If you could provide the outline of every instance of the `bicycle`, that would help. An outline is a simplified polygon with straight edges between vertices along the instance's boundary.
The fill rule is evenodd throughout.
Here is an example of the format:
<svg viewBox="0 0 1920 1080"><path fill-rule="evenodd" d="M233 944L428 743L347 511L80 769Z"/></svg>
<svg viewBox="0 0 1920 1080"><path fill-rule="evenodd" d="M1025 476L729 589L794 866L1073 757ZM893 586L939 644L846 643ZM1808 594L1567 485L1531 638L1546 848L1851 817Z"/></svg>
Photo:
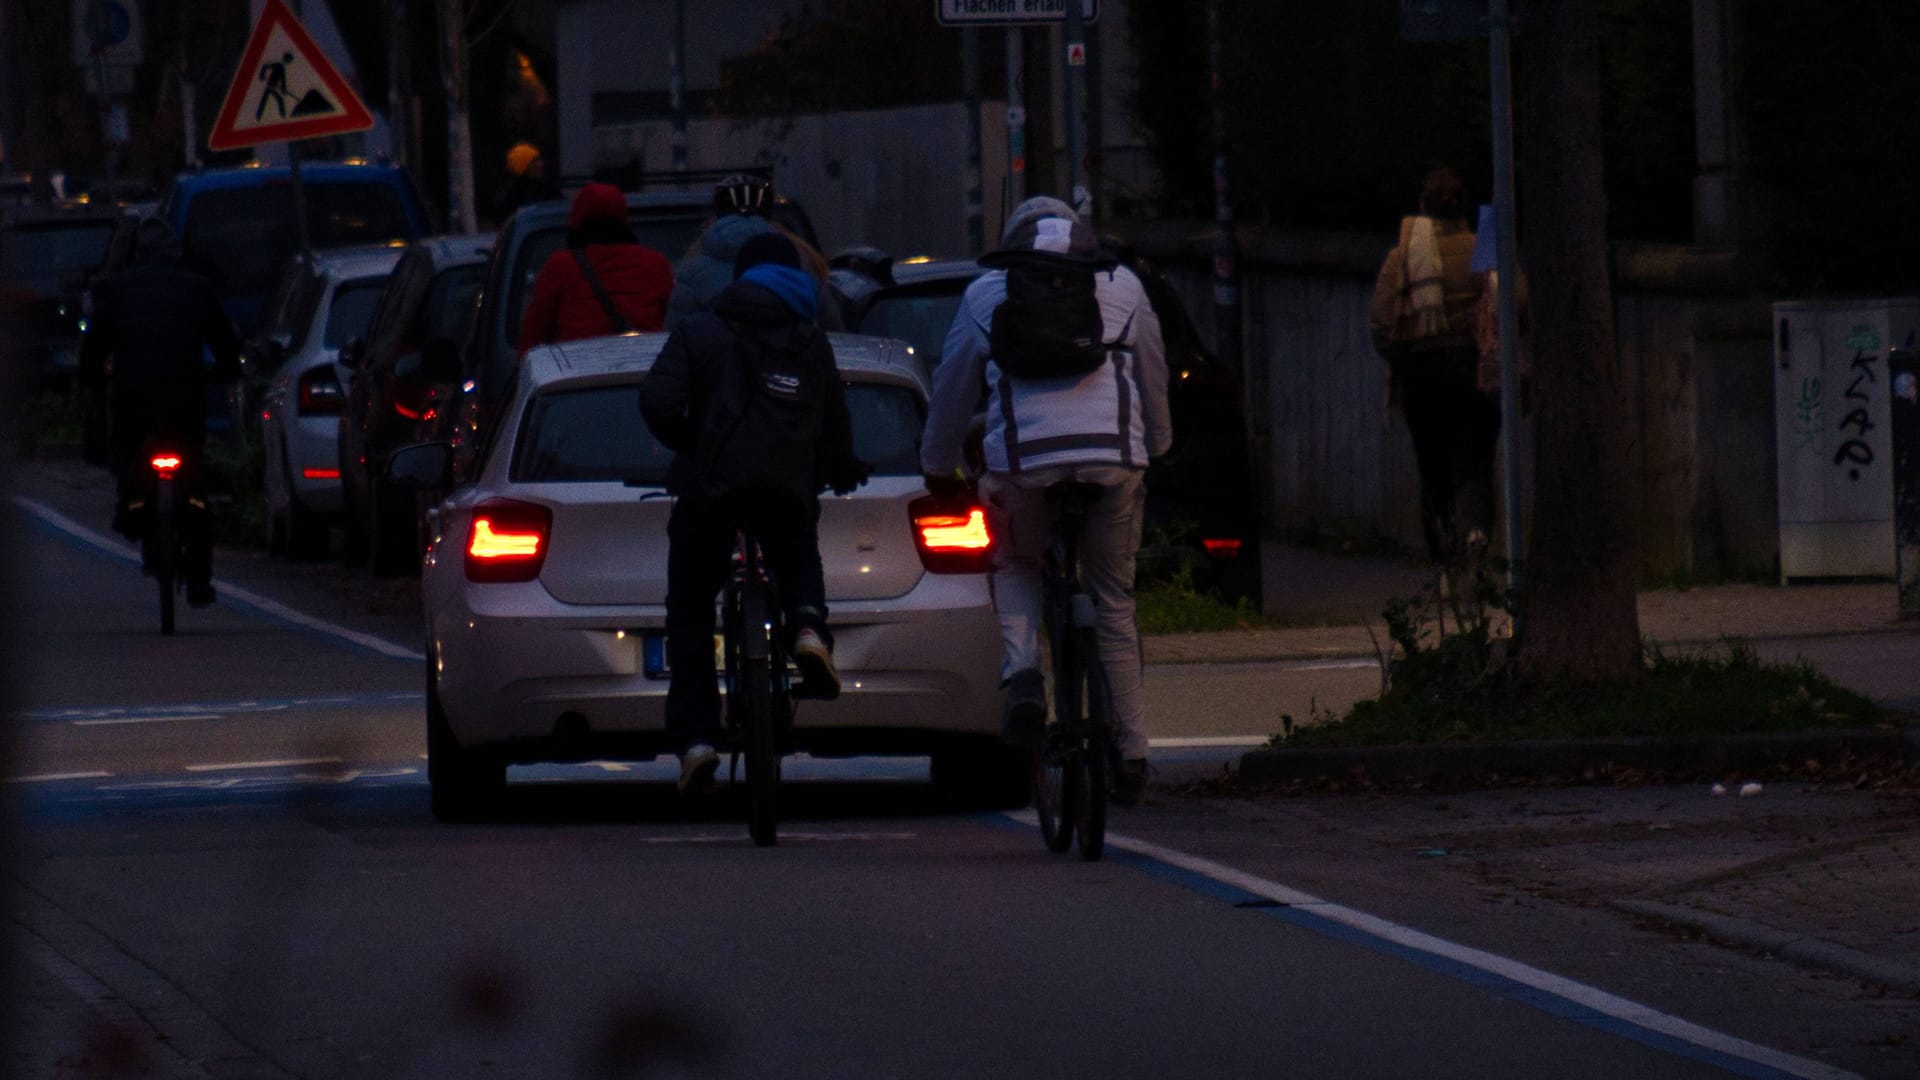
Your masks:
<svg viewBox="0 0 1920 1080"><path fill-rule="evenodd" d="M1045 493L1051 524L1042 570L1045 634L1051 660L1054 719L1048 726L1045 744L1034 752L1035 805L1043 839L1050 852L1065 853L1078 835L1080 857L1091 862L1102 858L1114 747L1111 701L1099 656L1092 597L1082 587L1077 574L1080 538L1088 512L1101 493L1100 486L1075 480L1051 485Z"/></svg>
<svg viewBox="0 0 1920 1080"><path fill-rule="evenodd" d="M731 574L723 590L723 648L727 707L723 734L731 752L746 757L749 833L757 846L773 846L777 839L777 796L785 741L793 721L793 702L786 645L786 623L775 582L766 567L758 541L744 529L738 533Z"/></svg>
<svg viewBox="0 0 1920 1080"><path fill-rule="evenodd" d="M164 442L156 442L144 456L150 476L145 496L128 503L127 512L141 515L142 567L155 579L159 593L161 634L168 635L175 633L177 596L185 589L184 565L186 560L181 518L192 509L183 470L186 466L185 455Z"/></svg>

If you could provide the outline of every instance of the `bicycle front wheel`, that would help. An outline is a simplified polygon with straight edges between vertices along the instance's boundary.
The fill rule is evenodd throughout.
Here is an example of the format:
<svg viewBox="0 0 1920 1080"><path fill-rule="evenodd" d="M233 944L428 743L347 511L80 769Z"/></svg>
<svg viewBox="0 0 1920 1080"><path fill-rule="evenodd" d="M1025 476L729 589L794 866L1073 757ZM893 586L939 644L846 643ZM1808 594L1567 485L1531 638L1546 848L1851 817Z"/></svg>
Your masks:
<svg viewBox="0 0 1920 1080"><path fill-rule="evenodd" d="M1085 681L1086 716L1080 754L1082 797L1077 801L1079 845L1082 858L1090 862L1103 856L1110 777L1111 747L1111 723L1110 700L1104 672L1099 663L1097 644L1092 629L1076 631L1076 644Z"/></svg>

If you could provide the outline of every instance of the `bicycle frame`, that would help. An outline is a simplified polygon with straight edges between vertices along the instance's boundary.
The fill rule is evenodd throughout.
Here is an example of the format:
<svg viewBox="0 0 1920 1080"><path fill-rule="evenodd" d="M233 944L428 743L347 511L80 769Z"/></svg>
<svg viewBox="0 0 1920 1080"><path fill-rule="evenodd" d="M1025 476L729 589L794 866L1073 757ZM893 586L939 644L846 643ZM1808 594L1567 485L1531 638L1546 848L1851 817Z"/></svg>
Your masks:
<svg viewBox="0 0 1920 1080"><path fill-rule="evenodd" d="M1097 487L1072 481L1048 489L1047 500L1051 522L1048 547L1042 569L1046 630L1053 670L1054 716L1045 747L1035 752L1035 803L1047 848L1057 853L1067 851L1077 832L1082 858L1095 861L1103 855L1109 775L1113 745L1110 700L1096 642L1094 604L1079 582L1079 545L1089 506L1098 493Z"/></svg>

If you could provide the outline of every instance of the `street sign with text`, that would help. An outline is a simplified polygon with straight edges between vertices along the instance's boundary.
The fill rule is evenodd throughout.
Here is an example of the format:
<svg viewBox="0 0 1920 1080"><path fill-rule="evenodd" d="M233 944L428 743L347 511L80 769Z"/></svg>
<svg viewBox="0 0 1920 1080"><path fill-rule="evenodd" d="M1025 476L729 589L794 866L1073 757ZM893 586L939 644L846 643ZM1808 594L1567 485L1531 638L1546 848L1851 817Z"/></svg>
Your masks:
<svg viewBox="0 0 1920 1080"><path fill-rule="evenodd" d="M1065 22L1069 0L936 0L936 17L941 24L962 26L1039 24ZM1097 18L1099 0L1080 0L1084 22L1092 23Z"/></svg>

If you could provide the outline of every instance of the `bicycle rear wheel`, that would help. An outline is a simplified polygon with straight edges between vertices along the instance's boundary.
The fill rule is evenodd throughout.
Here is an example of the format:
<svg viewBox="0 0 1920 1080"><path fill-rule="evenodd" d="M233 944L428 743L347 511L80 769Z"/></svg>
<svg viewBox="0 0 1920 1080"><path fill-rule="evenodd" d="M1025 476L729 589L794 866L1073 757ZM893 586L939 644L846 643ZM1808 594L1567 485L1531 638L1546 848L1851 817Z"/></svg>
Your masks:
<svg viewBox="0 0 1920 1080"><path fill-rule="evenodd" d="M145 535L147 563L159 589L161 634L171 635L175 632L178 563L177 556L179 548L175 523L171 515L155 514L150 520Z"/></svg>
<svg viewBox="0 0 1920 1080"><path fill-rule="evenodd" d="M751 589L742 597L740 679L744 711L749 812L749 832L756 846L773 846L777 840L777 793L780 776L780 757L774 704L771 643L768 639L763 596Z"/></svg>
<svg viewBox="0 0 1920 1080"><path fill-rule="evenodd" d="M1057 630L1050 634L1054 715L1044 745L1034 752L1034 799L1043 841L1050 852L1064 853L1071 847L1086 788L1082 750L1075 720L1080 716L1082 681L1065 641L1069 638Z"/></svg>
<svg viewBox="0 0 1920 1080"><path fill-rule="evenodd" d="M1090 629L1078 629L1075 635L1085 679L1085 699L1087 710L1083 725L1084 737L1080 746L1082 795L1076 806L1079 814L1077 825L1081 857L1089 861L1098 860L1103 856L1110 778L1111 748L1111 725L1110 702L1104 671L1100 666L1094 632Z"/></svg>

